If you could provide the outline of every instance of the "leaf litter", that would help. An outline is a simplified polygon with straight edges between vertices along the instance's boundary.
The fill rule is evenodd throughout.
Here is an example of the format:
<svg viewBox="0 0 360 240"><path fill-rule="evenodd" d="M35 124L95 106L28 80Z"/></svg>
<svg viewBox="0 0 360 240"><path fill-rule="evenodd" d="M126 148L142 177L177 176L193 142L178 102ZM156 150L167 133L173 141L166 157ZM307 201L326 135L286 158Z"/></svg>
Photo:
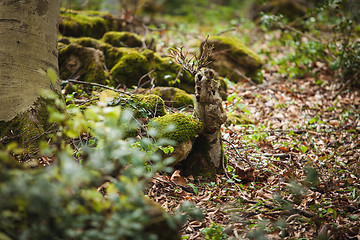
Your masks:
<svg viewBox="0 0 360 240"><path fill-rule="evenodd" d="M174 212L180 204L186 201L193 202L203 213L204 217L201 221L190 219L182 226L183 239L205 239L203 229L209 228L213 223L221 225L228 239L312 239L324 237L328 239L358 239L360 227L360 112L360 95L358 90L347 91L337 95L329 75L321 75L325 84L319 85L314 78L283 80L271 69L264 72L265 80L261 85L253 86L246 83L230 84L228 94L237 96L225 103L227 111L245 115L252 119L253 124L223 126L223 140L228 161L224 174L211 181L207 181L201 178L185 177L177 170L170 176L158 173L149 187L147 195L163 206L166 211Z"/></svg>

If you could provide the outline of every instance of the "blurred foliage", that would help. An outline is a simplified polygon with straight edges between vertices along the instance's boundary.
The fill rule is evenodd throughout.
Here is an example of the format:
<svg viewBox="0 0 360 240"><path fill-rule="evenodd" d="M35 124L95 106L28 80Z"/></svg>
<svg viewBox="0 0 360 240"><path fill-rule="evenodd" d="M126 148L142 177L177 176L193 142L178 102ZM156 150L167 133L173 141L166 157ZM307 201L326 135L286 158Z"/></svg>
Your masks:
<svg viewBox="0 0 360 240"><path fill-rule="evenodd" d="M336 73L337 79L347 84L360 86L360 74L359 70L360 64L360 52L359 48L360 44L358 37L360 33L359 20L359 9L355 7L359 4L354 1L338 0L331 0L315 8L309 9L305 17L299 18L292 22L280 15L276 15L262 14L262 26L265 31L270 31L276 29L281 29L282 33L280 44L289 47L293 50L288 53L285 57L276 60L271 63L279 66L279 72L294 77L304 77L307 75L316 75L313 70L319 62Z"/></svg>
<svg viewBox="0 0 360 240"><path fill-rule="evenodd" d="M90 10L101 10L101 7L104 2L106 2L106 0L61 0L61 7L77 10L85 10L83 9Z"/></svg>
<svg viewBox="0 0 360 240"><path fill-rule="evenodd" d="M134 120L132 111L123 109L119 106L91 106L82 111L75 107L66 108L64 103L55 92L48 90L42 91L42 95L54 101L54 106L48 108L50 114L49 121L57 123L60 130L52 136L52 140L41 144L42 159L53 162L50 166L27 169L21 168L11 162L10 148L0 151L0 237L14 239L179 239L177 233L178 227L187 217L183 211L189 212L193 217L201 217L201 212L192 205L187 203L179 209L177 214L171 215L162 210L159 206L144 196L144 191L149 181L157 171L167 171L171 170L168 166L173 159L163 159L157 151L161 148L166 147L165 140L154 141L151 136L138 139L124 139L125 132L138 127L139 123Z"/></svg>

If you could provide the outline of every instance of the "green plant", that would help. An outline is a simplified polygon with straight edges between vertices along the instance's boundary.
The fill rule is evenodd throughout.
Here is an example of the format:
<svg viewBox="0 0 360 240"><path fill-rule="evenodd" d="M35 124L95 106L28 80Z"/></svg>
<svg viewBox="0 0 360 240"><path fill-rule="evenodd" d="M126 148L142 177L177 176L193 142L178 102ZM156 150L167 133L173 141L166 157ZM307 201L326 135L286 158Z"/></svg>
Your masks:
<svg viewBox="0 0 360 240"><path fill-rule="evenodd" d="M195 216L199 216L199 210L187 202L179 209L176 215L169 215L156 204L143 195L148 182L157 171L168 171L172 159L163 159L157 151L161 148L165 149L161 140L157 141L145 137L140 139L124 138L126 131L139 126L133 119L133 111L123 110L118 106L91 106L81 112L78 108L72 107L66 110L65 104L56 93L49 91L43 91L42 96L46 96L54 102L54 106L49 106L49 121L56 122L60 130L52 136L52 140L41 143L41 150L43 158L54 158L53 164L45 168L30 169L13 167L17 164L7 164L15 161L8 152L0 151L0 235L13 239L173 239L179 239L178 232L178 225L186 219L184 212L188 212ZM80 154L72 147L76 144L67 144L85 133L90 137L88 141L82 141ZM81 158L81 165L75 158ZM13 143L8 149L14 149Z"/></svg>
<svg viewBox="0 0 360 240"><path fill-rule="evenodd" d="M279 72L287 75L292 78L295 77L304 77L307 75L314 75L313 69L319 62L336 73L338 79L345 83L345 85L359 85L360 73L359 69L360 63L360 54L359 50L360 43L357 39L360 29L357 25L359 20L358 13L351 14L348 6L353 1L334 0L336 1L327 1L323 4L319 5L315 8L308 10L308 14L302 18L292 22L280 15L276 15L262 14L262 25L264 29L270 30L270 28L275 26L282 30L282 36L279 40L280 44L286 46L288 54L284 57L272 61L272 64L276 64L280 67ZM332 34L322 30L325 28L331 29ZM297 26L301 26L300 30Z"/></svg>
<svg viewBox="0 0 360 240"><path fill-rule="evenodd" d="M227 235L222 231L224 231L221 225L219 224L212 223L209 227L202 229L201 231L205 236L205 238L203 239L210 240L223 240L227 239Z"/></svg>

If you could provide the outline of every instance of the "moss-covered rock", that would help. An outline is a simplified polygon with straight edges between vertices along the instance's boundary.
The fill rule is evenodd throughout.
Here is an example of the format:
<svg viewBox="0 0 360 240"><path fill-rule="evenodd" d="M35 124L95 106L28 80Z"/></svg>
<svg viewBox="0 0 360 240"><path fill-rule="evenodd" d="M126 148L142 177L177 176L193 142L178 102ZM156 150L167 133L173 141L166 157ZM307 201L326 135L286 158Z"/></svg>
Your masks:
<svg viewBox="0 0 360 240"><path fill-rule="evenodd" d="M73 43L59 50L59 59L60 79L67 79L71 77L78 76L80 80L88 82L94 82L102 84L107 84L108 77L105 71L105 60L102 51L95 49L96 48L84 47L75 43Z"/></svg>
<svg viewBox="0 0 360 240"><path fill-rule="evenodd" d="M111 45L115 47L131 47L129 48L136 47L142 47L143 44L140 36L134 33L128 32L119 32L111 31L106 33L105 33L102 39L102 41Z"/></svg>
<svg viewBox="0 0 360 240"><path fill-rule="evenodd" d="M214 46L213 53L211 60L213 62L208 66L216 71L222 76L226 76L232 81L237 82L242 79L243 79L242 75L245 75L251 78L255 83L261 83L263 79L261 73L262 62L260 58L257 54L247 47L238 39L234 37L220 36L214 36L209 38L208 43L209 44Z"/></svg>
<svg viewBox="0 0 360 240"><path fill-rule="evenodd" d="M157 86L172 87L176 87L181 89L189 93L194 93L194 80L190 73L182 69L180 65L173 61L173 59L169 57L162 57L157 53L150 50L145 50L141 53L149 60L151 67L154 71L155 81L155 85Z"/></svg>
<svg viewBox="0 0 360 240"><path fill-rule="evenodd" d="M292 0L272 0L264 2L265 1L260 0L255 3L254 3L252 8L251 10L253 19L259 18L261 12L275 14L281 14L287 18L291 20L293 20L297 18L305 15L307 10L306 2L304 1Z"/></svg>
<svg viewBox="0 0 360 240"><path fill-rule="evenodd" d="M176 161L172 164L176 164L184 160L192 150L194 141L195 141L197 135L201 132L202 128L202 123L198 120L187 115L182 113L173 113L161 117L155 118L149 123L149 128L155 128L159 134L159 138L163 138L170 139L176 141L176 145L173 153L166 155L166 157L173 157Z"/></svg>
<svg viewBox="0 0 360 240"><path fill-rule="evenodd" d="M173 140L179 143L189 140L193 139L201 132L202 128L202 124L199 120L188 115L183 113L172 113L161 117L155 118L151 121L150 126L156 129L159 133L161 138L165 138ZM170 131L166 128L173 124L174 129Z"/></svg>
<svg viewBox="0 0 360 240"><path fill-rule="evenodd" d="M78 44L84 47L88 47L93 48L100 50L102 46L102 45L101 41L93 38L87 37L83 37L74 39L73 38L73 42Z"/></svg>
<svg viewBox="0 0 360 240"><path fill-rule="evenodd" d="M254 122L254 121L250 119L250 118L246 116L241 114L231 113L227 113L227 117L226 124L228 126L232 124L233 125L249 124L253 124Z"/></svg>
<svg viewBox="0 0 360 240"><path fill-rule="evenodd" d="M166 115L167 113L165 109L165 104L162 98L157 95L149 94L151 95L136 94L132 95L129 99L129 103L128 101L127 104L131 104L131 100L135 105L130 106L135 110L135 116L139 117L143 115L144 112L145 114L143 117L147 116L152 117L158 117ZM151 114L146 114L149 113Z"/></svg>
<svg viewBox="0 0 360 240"><path fill-rule="evenodd" d="M141 78L145 75L150 72L151 68L150 69L150 64L147 58L136 50L129 48L127 48L125 53L123 52L117 62L115 66L111 69L110 74L111 74L111 78L116 85L121 84L130 87L137 86ZM142 79L145 81L147 79Z"/></svg>
<svg viewBox="0 0 360 240"><path fill-rule="evenodd" d="M59 22L59 29L60 33L64 36L81 37L92 37L98 39L102 37L105 32L109 31L109 27L106 20L103 18L101 13L92 11L86 12L79 12L68 10L64 11L61 11L61 16Z"/></svg>
<svg viewBox="0 0 360 240"><path fill-rule="evenodd" d="M183 90L177 88L171 87L157 87L155 88L150 90L149 93L159 95L164 101L167 106L177 108L185 107L194 106L194 99L192 95L187 93Z"/></svg>

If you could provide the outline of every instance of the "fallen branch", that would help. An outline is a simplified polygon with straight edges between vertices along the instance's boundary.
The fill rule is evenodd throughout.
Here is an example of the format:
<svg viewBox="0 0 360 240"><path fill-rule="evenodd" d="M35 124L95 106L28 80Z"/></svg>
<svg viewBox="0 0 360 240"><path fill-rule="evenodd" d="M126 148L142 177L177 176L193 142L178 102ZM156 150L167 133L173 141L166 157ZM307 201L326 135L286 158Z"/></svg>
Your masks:
<svg viewBox="0 0 360 240"><path fill-rule="evenodd" d="M61 85L62 84L72 83L86 85L92 86L99 87L107 89L112 90L118 93L123 94L131 95L131 93L123 91L116 89L115 88L100 84L96 83L93 83L81 81L73 79L69 79L62 81Z"/></svg>

